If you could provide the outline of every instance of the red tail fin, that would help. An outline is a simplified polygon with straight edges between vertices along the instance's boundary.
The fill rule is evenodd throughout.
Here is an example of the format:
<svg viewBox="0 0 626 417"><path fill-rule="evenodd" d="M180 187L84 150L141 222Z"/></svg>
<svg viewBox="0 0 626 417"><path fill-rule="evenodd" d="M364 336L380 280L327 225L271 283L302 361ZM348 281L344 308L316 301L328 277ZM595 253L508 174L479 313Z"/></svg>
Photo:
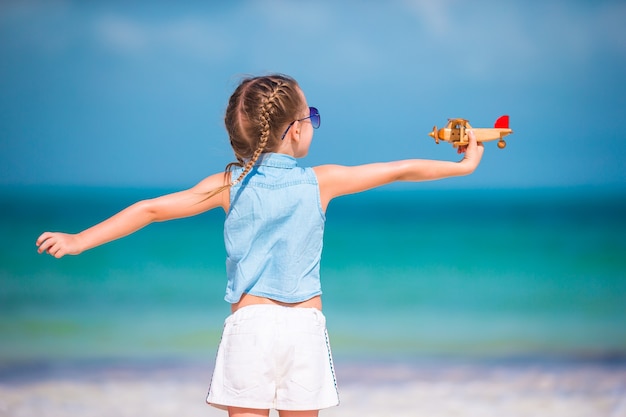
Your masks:
<svg viewBox="0 0 626 417"><path fill-rule="evenodd" d="M509 127L509 117L508 115L504 115L502 116L496 120L494 127L497 128L503 128L508 129Z"/></svg>

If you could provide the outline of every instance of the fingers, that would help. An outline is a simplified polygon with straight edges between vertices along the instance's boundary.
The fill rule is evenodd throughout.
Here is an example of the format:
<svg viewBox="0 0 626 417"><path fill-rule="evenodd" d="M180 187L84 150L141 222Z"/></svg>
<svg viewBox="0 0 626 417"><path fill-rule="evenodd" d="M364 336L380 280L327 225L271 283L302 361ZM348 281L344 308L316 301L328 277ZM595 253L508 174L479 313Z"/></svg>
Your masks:
<svg viewBox="0 0 626 417"><path fill-rule="evenodd" d="M482 143L477 143L476 140L474 132L471 128L466 131L467 135L469 144L460 146L457 149L457 153L460 154L465 153L470 147L473 148L477 146L482 146Z"/></svg>
<svg viewBox="0 0 626 417"><path fill-rule="evenodd" d="M44 233L38 237L36 241L36 245L39 246L45 241L50 234L50 232L46 232Z"/></svg>
<svg viewBox="0 0 626 417"><path fill-rule="evenodd" d="M467 134L469 141L469 145L468 143L467 147L475 147L477 144L474 132L474 131L470 129L468 131L467 129Z"/></svg>
<svg viewBox="0 0 626 417"><path fill-rule="evenodd" d="M52 256L58 259L65 255L67 253L63 250L63 246L58 234L49 232L45 232L37 239L36 244L38 247L38 253L47 253Z"/></svg>
<svg viewBox="0 0 626 417"><path fill-rule="evenodd" d="M48 232L46 232L41 235L40 235L36 241L36 245L38 246L38 253L40 253L47 252L49 248L52 244L51 237L52 237L52 233Z"/></svg>
<svg viewBox="0 0 626 417"><path fill-rule="evenodd" d="M468 136L470 140L470 145L468 146L474 146L478 148L482 148L483 146L483 142L478 142L476 139L475 134L473 130L469 130L468 132Z"/></svg>
<svg viewBox="0 0 626 417"><path fill-rule="evenodd" d="M46 252L57 259L62 257L65 254L60 243L61 242L56 241L48 248Z"/></svg>

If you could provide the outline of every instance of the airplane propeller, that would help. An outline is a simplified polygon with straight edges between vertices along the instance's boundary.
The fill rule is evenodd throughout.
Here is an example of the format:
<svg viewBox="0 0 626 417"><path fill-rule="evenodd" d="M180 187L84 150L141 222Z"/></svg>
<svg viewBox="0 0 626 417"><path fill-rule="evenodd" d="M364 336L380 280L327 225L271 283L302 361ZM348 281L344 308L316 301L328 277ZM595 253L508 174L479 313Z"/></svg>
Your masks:
<svg viewBox="0 0 626 417"><path fill-rule="evenodd" d="M433 129L431 133L429 133L429 137L430 136L435 139L436 144L439 144L438 131L436 124L434 127L433 125Z"/></svg>

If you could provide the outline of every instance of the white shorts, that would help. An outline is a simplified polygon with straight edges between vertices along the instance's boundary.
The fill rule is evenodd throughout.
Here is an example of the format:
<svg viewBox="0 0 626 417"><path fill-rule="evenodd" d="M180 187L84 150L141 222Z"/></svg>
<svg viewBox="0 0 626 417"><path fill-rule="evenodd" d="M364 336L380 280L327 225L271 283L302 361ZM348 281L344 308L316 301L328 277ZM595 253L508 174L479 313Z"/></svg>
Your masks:
<svg viewBox="0 0 626 417"><path fill-rule="evenodd" d="M226 319L218 351L213 376L206 402L221 409L231 406L244 408L290 410L317 410L338 405L339 401L333 363L327 334L325 316L315 308L284 307L275 305L251 305L240 309Z"/></svg>

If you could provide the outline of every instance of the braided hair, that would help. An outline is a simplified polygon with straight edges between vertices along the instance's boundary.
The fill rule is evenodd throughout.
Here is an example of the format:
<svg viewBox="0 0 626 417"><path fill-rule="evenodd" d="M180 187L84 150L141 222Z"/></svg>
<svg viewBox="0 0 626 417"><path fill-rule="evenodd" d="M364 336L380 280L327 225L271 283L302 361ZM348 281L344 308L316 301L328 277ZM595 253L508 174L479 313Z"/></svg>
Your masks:
<svg viewBox="0 0 626 417"><path fill-rule="evenodd" d="M299 109L303 107L303 99L297 83L293 78L280 74L254 77L244 79L235 90L229 100L225 115L225 126L237 161L229 163L225 170L225 185L210 192L207 199L240 182L249 174L263 152L271 152L279 146L281 140L280 136L287 125L297 118ZM229 179L231 170L236 166L244 168L238 178L233 181Z"/></svg>

